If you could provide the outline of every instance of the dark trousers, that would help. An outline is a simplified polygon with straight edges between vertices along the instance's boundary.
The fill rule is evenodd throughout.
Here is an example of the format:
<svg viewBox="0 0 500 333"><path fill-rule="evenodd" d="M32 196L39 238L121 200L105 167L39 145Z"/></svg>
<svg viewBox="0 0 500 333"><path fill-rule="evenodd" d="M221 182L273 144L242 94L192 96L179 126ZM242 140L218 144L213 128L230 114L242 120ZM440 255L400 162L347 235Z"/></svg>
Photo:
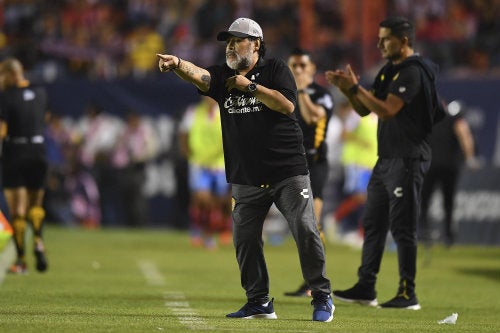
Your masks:
<svg viewBox="0 0 500 333"><path fill-rule="evenodd" d="M434 192L439 185L443 196L444 220L444 230L446 239L452 240L453 236L453 212L455 196L460 173L460 167L455 165L453 166L436 166L432 165L425 178L422 193L422 211L419 228L419 234L423 240L430 240L430 227L428 217L429 200Z"/></svg>
<svg viewBox="0 0 500 333"><path fill-rule="evenodd" d="M301 267L304 279L311 288L313 297L321 297L331 294L330 281L326 278L324 250L317 227L314 212L309 175L291 177L268 187L262 187L232 184L232 195L235 201L233 212L233 236L237 259L241 275L241 283L246 292L247 300L264 303L269 299L269 278L266 263L264 256L262 234L264 221L273 202L286 219L292 234L297 245Z"/></svg>
<svg viewBox="0 0 500 333"><path fill-rule="evenodd" d="M410 292L414 292L416 271L417 241L416 229L420 211L421 190L424 178L431 162L419 159L401 158L384 159L380 157L374 168L367 190L368 195L363 217L364 239L362 254L362 263L358 270L359 283L374 288L379 270L385 246L388 231L390 231L397 245L400 282L400 289L404 288Z"/></svg>

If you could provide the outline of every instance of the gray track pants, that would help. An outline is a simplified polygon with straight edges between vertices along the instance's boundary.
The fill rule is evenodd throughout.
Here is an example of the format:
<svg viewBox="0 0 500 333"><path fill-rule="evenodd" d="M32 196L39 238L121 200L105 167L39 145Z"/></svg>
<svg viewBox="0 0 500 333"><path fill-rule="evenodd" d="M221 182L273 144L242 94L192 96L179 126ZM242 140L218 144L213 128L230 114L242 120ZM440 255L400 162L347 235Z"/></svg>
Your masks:
<svg viewBox="0 0 500 333"><path fill-rule="evenodd" d="M241 284L246 291L246 295L249 301L259 301L266 302L269 298L269 278L263 251L262 231L265 218L273 202L287 220L289 227L297 245L302 272L304 279L312 289L313 297L320 298L331 293L330 282L325 273L325 257L324 250L318 231L315 217L309 175L301 175L288 178L276 184L265 187L232 184L232 195L235 201L232 215L234 224L233 229L234 244L236 249L236 255L241 275Z"/></svg>

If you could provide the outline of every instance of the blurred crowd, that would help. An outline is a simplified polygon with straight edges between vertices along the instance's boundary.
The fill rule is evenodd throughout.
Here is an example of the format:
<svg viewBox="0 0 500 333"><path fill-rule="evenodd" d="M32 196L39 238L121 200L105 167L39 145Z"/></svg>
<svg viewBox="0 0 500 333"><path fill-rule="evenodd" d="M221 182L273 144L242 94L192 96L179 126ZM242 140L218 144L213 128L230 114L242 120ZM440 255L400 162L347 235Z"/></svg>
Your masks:
<svg viewBox="0 0 500 333"><path fill-rule="evenodd" d="M352 33L350 27L358 25L364 1L326 0L302 1L298 0L103 0L2 0L0 4L0 58L9 55L19 58L28 69L49 81L70 75L81 75L98 79L111 79L124 76L143 77L156 70L156 60L151 56L162 49L203 66L223 58L222 50L214 39L216 32L227 28L228 23L240 15L255 18L263 28L270 53L283 58L287 55L291 45L306 44L311 47L321 70L338 67L347 62L360 66L376 66L362 60L367 51L359 47L362 36L371 27L359 28ZM484 70L500 67L500 1L494 0L372 0L369 5L385 9L386 15L404 15L414 20L417 30L418 50L431 57L446 70L469 68Z"/></svg>
<svg viewBox="0 0 500 333"><path fill-rule="evenodd" d="M216 32L224 30L235 17L252 17L262 25L269 54L285 59L294 45L307 45L318 65L318 73L350 63L366 72L379 65L362 59L367 50L360 48L363 29L347 32L359 19L348 7L357 4L359 8L365 2L360 0L119 0L0 0L0 59L10 56L19 57L31 76L49 82L70 77L83 77L95 80L110 80L127 77L142 79L158 72L155 54L164 50L202 66L207 66L224 59L224 48L215 41ZM46 209L49 220L66 224L79 224L90 228L125 223L130 226L142 226L148 223L147 187L152 183L155 191L171 194L182 189L175 189L176 176L168 164L163 164L161 176L148 168L171 148L176 125L169 119L152 119L137 110L129 110L124 118L103 112L100 106L89 101L85 114L76 120L52 113L47 128L47 138L51 167L46 198ZM373 0L369 3L384 9L384 15L404 15L415 22L418 45L416 49L440 64L441 68L450 73L478 71L493 73L500 68L500 0ZM332 119L331 150L330 203L325 210L332 213L342 197L343 165L340 155L345 119L336 114ZM346 231L356 229L356 212L352 212L354 223L343 225ZM369 44L376 50L376 44L372 39Z"/></svg>
<svg viewBox="0 0 500 333"><path fill-rule="evenodd" d="M416 31L416 38L419 44L416 49L422 52L439 64L442 69L460 71L467 67L482 71L500 67L500 41L498 37L500 30L500 1L494 0L404 0L391 0L388 12L412 18L415 23Z"/></svg>
<svg viewBox="0 0 500 333"><path fill-rule="evenodd" d="M125 119L106 113L98 104L88 104L84 115L77 119L50 114L46 131L46 142L50 167L46 191L45 205L48 220L67 225L79 225L89 228L96 228L102 225L126 225L130 227L141 227L148 223L148 204L146 195L147 175L147 166L158 157L161 150L160 144L161 126L155 126L150 118L142 116L134 110L128 110Z"/></svg>

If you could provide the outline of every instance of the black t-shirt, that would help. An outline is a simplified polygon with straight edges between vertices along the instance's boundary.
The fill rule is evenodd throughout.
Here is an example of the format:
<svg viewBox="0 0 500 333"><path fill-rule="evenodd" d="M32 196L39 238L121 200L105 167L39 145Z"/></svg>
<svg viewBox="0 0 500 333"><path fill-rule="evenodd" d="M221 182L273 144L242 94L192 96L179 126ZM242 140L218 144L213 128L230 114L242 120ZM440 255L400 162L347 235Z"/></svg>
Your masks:
<svg viewBox="0 0 500 333"><path fill-rule="evenodd" d="M432 158L432 162L431 167L453 167L460 168L464 160L464 156L457 136L455 132L455 126L456 122L464 118L462 112L452 115L447 112L447 116L440 122L434 126L431 136Z"/></svg>
<svg viewBox="0 0 500 333"><path fill-rule="evenodd" d="M395 117L385 121L379 119L378 126L378 155L382 158L397 158L402 157L421 158L427 160L431 159L431 149L429 143L429 136L431 132L437 102L435 98L435 70L424 63L421 57L414 54L401 63L396 65L389 62L382 68L376 77L373 87L374 93L377 98L385 100L388 94L391 93L401 98L405 104Z"/></svg>
<svg viewBox="0 0 500 333"><path fill-rule="evenodd" d="M307 158L309 164L326 161L327 147L325 140L327 130L328 122L332 114L334 105L333 98L329 91L316 83L314 82L305 89L313 103L320 105L325 109L326 113L325 117L315 124L308 125L304 120L300 112L298 103L295 111L304 137L304 146L306 150Z"/></svg>
<svg viewBox="0 0 500 333"><path fill-rule="evenodd" d="M29 86L22 88L8 88L0 94L0 118L6 122L8 127L8 137L13 138L23 137L28 138L44 135L45 121L45 112L47 108L47 95L45 89L39 86Z"/></svg>
<svg viewBox="0 0 500 333"><path fill-rule="evenodd" d="M249 92L244 92L234 89L229 92L225 86L226 79L236 74L226 64L208 67L211 77L210 91L200 93L214 98L220 106L226 174L227 181L231 183L257 186L275 183L292 176L308 174L302 132L297 121L295 114L287 115L271 110ZM246 76L252 81L267 88L277 90L296 106L296 87L294 79L288 67L282 60L276 59L263 60L259 59L258 63Z"/></svg>

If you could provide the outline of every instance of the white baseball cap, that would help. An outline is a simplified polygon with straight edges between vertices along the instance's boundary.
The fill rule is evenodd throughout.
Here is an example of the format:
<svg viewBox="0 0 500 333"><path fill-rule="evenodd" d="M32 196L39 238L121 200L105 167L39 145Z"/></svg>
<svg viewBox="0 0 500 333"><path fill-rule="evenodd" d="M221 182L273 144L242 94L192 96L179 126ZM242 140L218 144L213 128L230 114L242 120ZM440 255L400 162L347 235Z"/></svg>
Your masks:
<svg viewBox="0 0 500 333"><path fill-rule="evenodd" d="M227 31L219 32L217 36L217 40L221 41L225 41L231 36L242 37L240 38L249 37L254 37L259 38L263 40L263 33L260 25L256 22L248 18L238 18L232 23Z"/></svg>

